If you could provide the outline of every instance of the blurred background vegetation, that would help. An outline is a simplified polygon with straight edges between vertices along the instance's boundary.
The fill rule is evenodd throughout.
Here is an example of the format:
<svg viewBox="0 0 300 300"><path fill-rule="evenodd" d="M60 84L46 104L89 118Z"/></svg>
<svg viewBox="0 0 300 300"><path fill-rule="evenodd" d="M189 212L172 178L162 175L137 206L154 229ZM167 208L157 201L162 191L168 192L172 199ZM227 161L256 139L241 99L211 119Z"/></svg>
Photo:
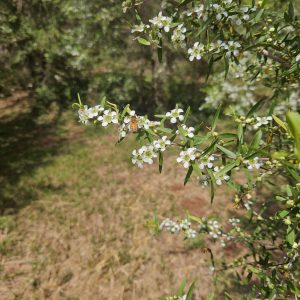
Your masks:
<svg viewBox="0 0 300 300"><path fill-rule="evenodd" d="M130 24L136 22L134 14L123 14L121 5L121 1L87 1L77 0L55 1L41 0L25 1L19 0L13 1L5 0L1 2L0 51L0 61L2 68L0 80L0 97L4 98L20 90L25 90L29 92L35 115L49 109L50 105L58 104L59 110L69 108L78 92L85 98L97 100L104 95L110 99L120 104L129 102L142 112L148 113L160 108L172 107L178 102L189 103L196 111L200 105L204 95L200 92L201 78L205 71L205 66L201 64L189 64L179 50L173 51L166 47L163 64L158 63L155 51L149 47L142 46L135 41L130 33ZM141 15L147 19L160 9L155 1L149 1L147 5L142 8Z"/></svg>

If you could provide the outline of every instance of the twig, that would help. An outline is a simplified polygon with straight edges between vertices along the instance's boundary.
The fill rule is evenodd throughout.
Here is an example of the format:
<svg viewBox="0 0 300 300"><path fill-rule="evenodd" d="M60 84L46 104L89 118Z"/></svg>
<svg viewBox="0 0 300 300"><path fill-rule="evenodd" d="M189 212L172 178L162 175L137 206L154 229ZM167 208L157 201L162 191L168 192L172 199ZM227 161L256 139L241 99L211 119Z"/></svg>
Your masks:
<svg viewBox="0 0 300 300"><path fill-rule="evenodd" d="M266 49L263 49L262 52L263 55L275 61L280 63L281 64L287 69L289 69L291 66L291 64L285 61L285 60L278 56L273 53L272 53Z"/></svg>

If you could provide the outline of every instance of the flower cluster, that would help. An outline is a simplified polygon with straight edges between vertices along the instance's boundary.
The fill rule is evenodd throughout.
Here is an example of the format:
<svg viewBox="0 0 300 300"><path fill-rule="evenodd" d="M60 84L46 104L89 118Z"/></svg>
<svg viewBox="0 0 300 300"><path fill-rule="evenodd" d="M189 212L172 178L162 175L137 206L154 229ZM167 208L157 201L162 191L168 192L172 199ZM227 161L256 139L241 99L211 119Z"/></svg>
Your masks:
<svg viewBox="0 0 300 300"><path fill-rule="evenodd" d="M137 150L133 150L132 155L132 163L136 165L141 168L143 167L143 163L152 164L153 164L153 159L157 158L158 154L158 152L163 152L166 150L167 146L171 146L171 141L169 140L167 136L163 136L162 138L154 141L150 144L146 146L142 146L141 148Z"/></svg>
<svg viewBox="0 0 300 300"><path fill-rule="evenodd" d="M234 218L229 218L228 221L233 227L235 227L239 225L240 223L240 219Z"/></svg>
<svg viewBox="0 0 300 300"><path fill-rule="evenodd" d="M263 162L259 157L255 157L252 159L248 160L244 160L244 164L245 164L248 170L259 169L263 166L264 163Z"/></svg>
<svg viewBox="0 0 300 300"><path fill-rule="evenodd" d="M79 123L80 122L86 125L89 124L89 120L92 119L93 119L99 115L104 109L102 106L98 105L94 107L88 108L87 104L86 106L85 104L83 107L78 110L79 119Z"/></svg>
<svg viewBox="0 0 300 300"><path fill-rule="evenodd" d="M182 220L180 223L178 223L174 221L169 219L164 219L160 225L160 230L165 230L172 233L173 234L177 234L181 232L182 231L187 239L192 239L196 238L198 234L195 230L191 228L191 222L187 219Z"/></svg>
<svg viewBox="0 0 300 300"><path fill-rule="evenodd" d="M201 223L199 228L200 230L200 232L205 232L214 240L219 240L222 247L225 247L226 245L226 241L229 241L233 239L233 237L229 234L224 233L218 221L216 220L207 220L206 218L202 218L202 223Z"/></svg>
<svg viewBox="0 0 300 300"><path fill-rule="evenodd" d="M150 24L151 22L153 26L158 28L160 29L164 29L165 32L169 32L172 25L172 18L168 17L162 15L162 12L160 12L157 16L152 19L149 20Z"/></svg>
<svg viewBox="0 0 300 300"><path fill-rule="evenodd" d="M176 45L179 45L181 48L185 48L186 44L185 41L186 37L185 34L187 30L185 26L184 28L184 24L180 24L175 28L171 37L172 42Z"/></svg>

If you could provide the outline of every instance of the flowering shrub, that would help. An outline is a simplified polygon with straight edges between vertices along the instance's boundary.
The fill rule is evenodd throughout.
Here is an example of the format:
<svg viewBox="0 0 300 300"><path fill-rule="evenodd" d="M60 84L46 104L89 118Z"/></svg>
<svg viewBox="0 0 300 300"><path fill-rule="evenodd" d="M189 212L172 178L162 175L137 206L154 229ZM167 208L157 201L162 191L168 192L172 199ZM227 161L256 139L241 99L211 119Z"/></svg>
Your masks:
<svg viewBox="0 0 300 300"><path fill-rule="evenodd" d="M132 152L132 163L141 168L148 164L158 163L161 172L166 151L171 147L177 149L177 166L187 169L184 184L191 180L197 181L201 186L209 188L212 202L216 188L226 184L234 193L232 204L241 210L242 218L231 217L223 226L221 220L199 216L188 215L181 221L167 219L159 221L155 217L154 224L158 232L166 231L172 234L182 234L186 240L206 236L206 241L218 241L223 248L229 243L238 243L243 245L245 252L231 262L225 262L219 266L214 262L212 249L206 248L211 254L212 260L211 270L216 273L236 268L243 284L247 286L249 299L285 299L300 296L300 234L299 230L300 210L300 116L297 112L298 104L300 69L299 19L296 15L292 2L281 12L266 5L266 1L259 2L253 1L251 5L232 0L221 0L208 1L185 0L181 1L163 1L165 9L145 23L138 14L138 7L141 3L134 1L124 1L124 12L131 7L135 8L139 22L132 30L141 44L148 46L152 44L158 49L158 58L162 60L162 46L164 38L176 47L185 49L189 61L206 60L210 74L221 69L222 79L216 74L214 89L222 91L217 99L208 91L208 102L214 107L225 99L224 107L219 106L210 122L193 128L189 119L190 109L184 109L177 106L167 114L157 115L155 122L146 116L139 116L128 105L122 109L104 99L97 107L84 106L80 100L73 106L78 107L80 123L105 127L110 124L119 126L119 143L129 134L135 134L144 145ZM176 296L162 299L191 299L194 284L184 294L185 282ZM235 94L229 102L236 105L226 109L226 95ZM264 86L270 95L260 95L257 91ZM249 103L238 103L240 93L245 96ZM286 105L284 100L294 98L294 103ZM227 125L220 126L220 117ZM234 83L237 78L244 84ZM229 117L223 115L224 110ZM227 292L226 298L231 299Z"/></svg>

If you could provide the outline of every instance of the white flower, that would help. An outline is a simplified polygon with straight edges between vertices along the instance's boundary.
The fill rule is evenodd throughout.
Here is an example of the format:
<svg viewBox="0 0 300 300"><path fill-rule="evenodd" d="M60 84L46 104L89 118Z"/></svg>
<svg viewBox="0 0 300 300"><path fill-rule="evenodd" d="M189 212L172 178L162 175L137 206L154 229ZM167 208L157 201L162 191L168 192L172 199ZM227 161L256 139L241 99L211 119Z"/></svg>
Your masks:
<svg viewBox="0 0 300 300"><path fill-rule="evenodd" d="M250 210L252 205L253 205L253 202L252 201L248 201L244 203L244 205L247 210Z"/></svg>
<svg viewBox="0 0 300 300"><path fill-rule="evenodd" d="M142 158L144 162L149 164L153 164L153 158L155 158L157 157L157 153L156 153L154 148L153 145L147 145L149 146L144 146L138 150L138 151Z"/></svg>
<svg viewBox="0 0 300 300"><path fill-rule="evenodd" d="M170 140L169 141L167 136L163 136L162 138L153 142L153 147L154 145L155 150L163 152L164 151L165 151L167 146L171 145L171 141Z"/></svg>
<svg viewBox="0 0 300 300"><path fill-rule="evenodd" d="M166 117L170 118L170 122L172 123L176 123L178 118L178 121L183 121L184 117L182 114L183 113L183 109L177 108L172 110L171 111L166 113Z"/></svg>
<svg viewBox="0 0 300 300"><path fill-rule="evenodd" d="M123 123L119 128L119 140L123 138L125 138L126 135L128 131L128 125Z"/></svg>
<svg viewBox="0 0 300 300"><path fill-rule="evenodd" d="M177 158L177 162L183 164L184 168L189 168L191 162L195 160L196 158L196 157L195 153L197 149L195 148L189 148L185 151L181 151L180 154L181 155Z"/></svg>
<svg viewBox="0 0 300 300"><path fill-rule="evenodd" d="M213 162L215 159L216 158L212 155L209 156L205 156L200 158L199 168L202 170L206 167L207 167L211 169L213 166L212 160Z"/></svg>
<svg viewBox="0 0 300 300"><path fill-rule="evenodd" d="M84 107L79 109L78 112L79 118L79 122L85 124L86 126L89 122L89 118L90 118L88 111L88 108L86 104Z"/></svg>
<svg viewBox="0 0 300 300"><path fill-rule="evenodd" d="M199 5L201 6L197 6L188 11L184 12L184 14L188 15L186 16L191 16L196 14L198 18L204 20L202 21L206 21L208 18L207 14L205 12L205 8L203 4Z"/></svg>
<svg viewBox="0 0 300 300"><path fill-rule="evenodd" d="M191 224L191 222L187 219L185 219L181 221L180 226L182 229L186 230L190 228Z"/></svg>
<svg viewBox="0 0 300 300"><path fill-rule="evenodd" d="M240 43L231 41L230 40L226 46L225 45L225 50L227 50L226 55L228 57L229 57L233 54L236 58L239 55L241 46Z"/></svg>
<svg viewBox="0 0 300 300"><path fill-rule="evenodd" d="M299 53L296 57L296 62L300 62L300 55Z"/></svg>
<svg viewBox="0 0 300 300"><path fill-rule="evenodd" d="M188 49L189 59L191 61L195 60L194 59L195 57L198 61L199 60L201 59L203 54L204 54L204 45L202 43L196 42L193 47Z"/></svg>
<svg viewBox="0 0 300 300"><path fill-rule="evenodd" d="M219 176L217 173L223 168L220 169L217 165L214 169L214 173L215 171L214 175L216 180L216 184L220 186L221 185L222 185L224 179L225 182L230 180L230 176L226 175L227 174Z"/></svg>
<svg viewBox="0 0 300 300"><path fill-rule="evenodd" d="M151 19L148 21L154 25L154 26L160 28L158 29L162 29L163 28L165 32L169 32L172 24L172 19L169 17L163 16L161 11L157 16L152 19Z"/></svg>
<svg viewBox="0 0 300 300"><path fill-rule="evenodd" d="M142 23L138 25L136 25L132 28L131 33L140 32L140 33L145 31L145 29L147 29L151 26L147 25L146 25Z"/></svg>
<svg viewBox="0 0 300 300"><path fill-rule="evenodd" d="M184 43L185 37L185 33L187 29L182 25L184 24L179 24L174 30L171 39L174 42L172 43L179 44L183 49L185 46L185 41Z"/></svg>
<svg viewBox="0 0 300 300"><path fill-rule="evenodd" d="M132 155L132 163L137 165L140 168L144 167L143 166L143 158L140 153L136 150L133 150Z"/></svg>
<svg viewBox="0 0 300 300"><path fill-rule="evenodd" d="M197 237L197 233L194 229L188 228L189 229L185 230L185 235L187 239L193 239Z"/></svg>
<svg viewBox="0 0 300 300"><path fill-rule="evenodd" d="M179 225L175 222L169 219L165 219L160 225L160 230L164 230L168 231L172 233L179 233L181 229Z"/></svg>
<svg viewBox="0 0 300 300"><path fill-rule="evenodd" d="M194 136L194 131L195 131L194 127L188 127L184 124L183 124L179 127L181 127L181 131L185 137L193 138ZM177 129L176 134L178 134L181 132L178 130Z"/></svg>
<svg viewBox="0 0 300 300"><path fill-rule="evenodd" d="M256 122L253 126L254 129L258 129L260 127L264 125L268 125L272 120L272 117L270 116L266 116L268 117L256 117Z"/></svg>
<svg viewBox="0 0 300 300"><path fill-rule="evenodd" d="M109 124L113 123L116 124L118 123L118 117L116 112L115 111L105 110L103 113L103 115L98 117L97 120L100 120L98 121L102 122L102 126L105 127Z"/></svg>
<svg viewBox="0 0 300 300"><path fill-rule="evenodd" d="M209 182L208 183L208 179L207 176L203 175L202 176L198 176L197 179L202 186L203 187L207 187Z"/></svg>
<svg viewBox="0 0 300 300"><path fill-rule="evenodd" d="M138 128L143 128L147 130L148 129L149 129L151 123L149 119L148 119L144 116L139 116L138 119Z"/></svg>
<svg viewBox="0 0 300 300"><path fill-rule="evenodd" d="M99 113L103 111L105 109L102 106L98 105L93 107L92 107L87 110L87 112L89 116L89 118L97 117Z"/></svg>
<svg viewBox="0 0 300 300"><path fill-rule="evenodd" d="M231 225L235 227L240 223L240 219L235 218L232 218L228 219L228 221Z"/></svg>
<svg viewBox="0 0 300 300"><path fill-rule="evenodd" d="M252 170L255 168L255 169L259 169L263 166L263 162L258 157L254 157L254 158L250 160L246 160L243 162L247 165L247 169Z"/></svg>

